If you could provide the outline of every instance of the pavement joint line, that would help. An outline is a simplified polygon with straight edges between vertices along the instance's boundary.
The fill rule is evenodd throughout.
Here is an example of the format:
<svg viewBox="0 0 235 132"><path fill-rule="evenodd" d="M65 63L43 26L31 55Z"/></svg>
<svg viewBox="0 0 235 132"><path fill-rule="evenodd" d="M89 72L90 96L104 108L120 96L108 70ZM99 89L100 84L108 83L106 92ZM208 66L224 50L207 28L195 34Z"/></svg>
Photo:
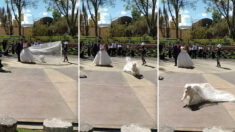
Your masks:
<svg viewBox="0 0 235 132"><path fill-rule="evenodd" d="M78 85L77 81L76 81L68 76L56 70L50 69L44 69L44 71L47 75L50 80L51 80L52 84L56 87L60 94L63 98L69 107L72 112L76 115L77 115L77 93Z"/></svg>
<svg viewBox="0 0 235 132"><path fill-rule="evenodd" d="M144 78L140 80L136 79L135 77L131 75L126 73L122 73L125 79L129 85L135 93L135 94L141 103L144 107L145 109L149 114L151 118L155 121L156 121L156 102L157 104L156 97L156 85ZM142 85L137 85L140 84Z"/></svg>
<svg viewBox="0 0 235 132"><path fill-rule="evenodd" d="M203 74L203 76L207 81L209 83L216 89L223 90L229 92L234 95L235 95L235 91L234 90L235 86L227 81L222 79L221 77L211 74ZM231 103L227 102L222 104L227 111L234 121L235 121L235 107L234 102L232 106Z"/></svg>

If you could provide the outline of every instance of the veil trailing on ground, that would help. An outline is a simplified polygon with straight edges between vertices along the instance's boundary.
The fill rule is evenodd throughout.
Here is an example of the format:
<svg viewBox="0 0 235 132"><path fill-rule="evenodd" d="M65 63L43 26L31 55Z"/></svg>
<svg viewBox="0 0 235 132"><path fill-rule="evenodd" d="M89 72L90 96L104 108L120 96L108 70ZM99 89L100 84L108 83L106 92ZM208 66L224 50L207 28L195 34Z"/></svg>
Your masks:
<svg viewBox="0 0 235 132"><path fill-rule="evenodd" d="M62 42L60 41L55 41L57 42L52 42L44 43L36 45L33 45L29 47L29 49L33 55L35 59L37 62L38 63L56 64L63 62L62 61Z"/></svg>
<svg viewBox="0 0 235 132"><path fill-rule="evenodd" d="M235 97L231 94L225 91L219 90L217 90L212 86L208 83L196 83L194 84L186 84L185 86L185 90L183 96L181 100L185 100L188 96L189 98L188 106L189 105L194 105L199 104L205 102L233 102L235 101Z"/></svg>

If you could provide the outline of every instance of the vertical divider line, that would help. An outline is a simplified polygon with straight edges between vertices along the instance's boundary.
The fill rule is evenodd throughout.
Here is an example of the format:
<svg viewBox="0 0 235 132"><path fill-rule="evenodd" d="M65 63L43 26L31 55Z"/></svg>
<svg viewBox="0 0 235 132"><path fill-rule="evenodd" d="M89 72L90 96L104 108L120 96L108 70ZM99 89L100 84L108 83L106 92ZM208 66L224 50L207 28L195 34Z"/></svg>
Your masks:
<svg viewBox="0 0 235 132"><path fill-rule="evenodd" d="M160 84L159 83L159 0L157 0L157 79L156 77L157 81L157 95L156 93L157 97L157 102L156 100L157 104L157 116L156 114L157 118L157 131L160 132L160 116L159 118L160 114L159 109L160 111L159 102L159 97L160 95L159 90L160 92L159 88Z"/></svg>
<svg viewBox="0 0 235 132"><path fill-rule="evenodd" d="M78 109L77 108L78 115L77 113L78 117L77 116L78 120L78 132L80 132L80 125L81 127L80 120L80 116L81 118L80 113L80 107L81 109L80 104L80 92L81 94L80 89L80 0L76 1L78 2L78 107L77 105Z"/></svg>

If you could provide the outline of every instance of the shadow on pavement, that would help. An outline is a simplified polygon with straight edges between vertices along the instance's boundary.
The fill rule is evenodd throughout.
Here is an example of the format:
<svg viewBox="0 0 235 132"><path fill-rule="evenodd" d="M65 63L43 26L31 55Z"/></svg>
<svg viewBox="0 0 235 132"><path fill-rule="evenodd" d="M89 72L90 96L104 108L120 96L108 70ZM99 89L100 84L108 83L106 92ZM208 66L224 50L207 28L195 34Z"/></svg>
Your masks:
<svg viewBox="0 0 235 132"><path fill-rule="evenodd" d="M155 67L150 65L145 64L144 66L149 67L153 69L157 67Z"/></svg>
<svg viewBox="0 0 235 132"><path fill-rule="evenodd" d="M3 73L13 73L11 71L7 71L7 70L0 69L0 72Z"/></svg>
<svg viewBox="0 0 235 132"><path fill-rule="evenodd" d="M202 102L202 103L194 105L189 106L187 105L184 106L184 108L188 108L193 111L196 111L201 109L205 107L213 106L214 105L218 105L218 102Z"/></svg>

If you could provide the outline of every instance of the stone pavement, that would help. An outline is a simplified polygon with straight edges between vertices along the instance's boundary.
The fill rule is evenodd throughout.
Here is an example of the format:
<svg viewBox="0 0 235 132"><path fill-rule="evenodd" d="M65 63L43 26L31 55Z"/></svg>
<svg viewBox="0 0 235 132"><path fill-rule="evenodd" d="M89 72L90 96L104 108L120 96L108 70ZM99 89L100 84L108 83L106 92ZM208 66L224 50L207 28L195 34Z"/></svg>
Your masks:
<svg viewBox="0 0 235 132"><path fill-rule="evenodd" d="M143 75L145 79L138 79L128 74L123 72L122 69L126 62L125 58L112 57L113 67L99 67L92 64L92 59L87 59L81 60L81 73L87 75L87 78L80 80L81 84L81 102L80 109L81 121L89 123L98 128L120 128L121 126L133 123L137 124L151 128L156 128L157 124L156 120L157 116L156 117L157 103L156 98L157 82L156 59L147 59L148 66L141 66L141 59L135 59L140 66L140 71Z"/></svg>
<svg viewBox="0 0 235 132"><path fill-rule="evenodd" d="M10 73L0 73L0 114L7 114L15 118L19 121L40 122L47 118L53 118L51 117L59 118L74 122L77 122L77 116L78 90L77 92L78 85L77 81L78 79L77 60L77 56L70 56L71 61L74 64L63 63L31 64L27 64L19 63L15 57L2 57L3 61L4 69L12 72Z"/></svg>
<svg viewBox="0 0 235 132"><path fill-rule="evenodd" d="M165 79L159 82L160 84L159 90L160 94L160 98L159 102L160 108L160 117L159 115L160 122L160 126L168 126L173 128L177 130L202 130L203 128L216 126L231 129L235 129L235 103L229 103L207 104L200 108L192 110L188 108L183 108L184 104L180 100L183 94L184 88L185 83L209 83L217 89L227 91L235 95L235 60L222 60L221 63L223 67L218 69L216 66L216 60L211 60L209 59L205 60L197 59L193 60L195 67L194 69L190 69L180 68L175 67L172 60L168 61L160 61L160 75L164 77Z"/></svg>

